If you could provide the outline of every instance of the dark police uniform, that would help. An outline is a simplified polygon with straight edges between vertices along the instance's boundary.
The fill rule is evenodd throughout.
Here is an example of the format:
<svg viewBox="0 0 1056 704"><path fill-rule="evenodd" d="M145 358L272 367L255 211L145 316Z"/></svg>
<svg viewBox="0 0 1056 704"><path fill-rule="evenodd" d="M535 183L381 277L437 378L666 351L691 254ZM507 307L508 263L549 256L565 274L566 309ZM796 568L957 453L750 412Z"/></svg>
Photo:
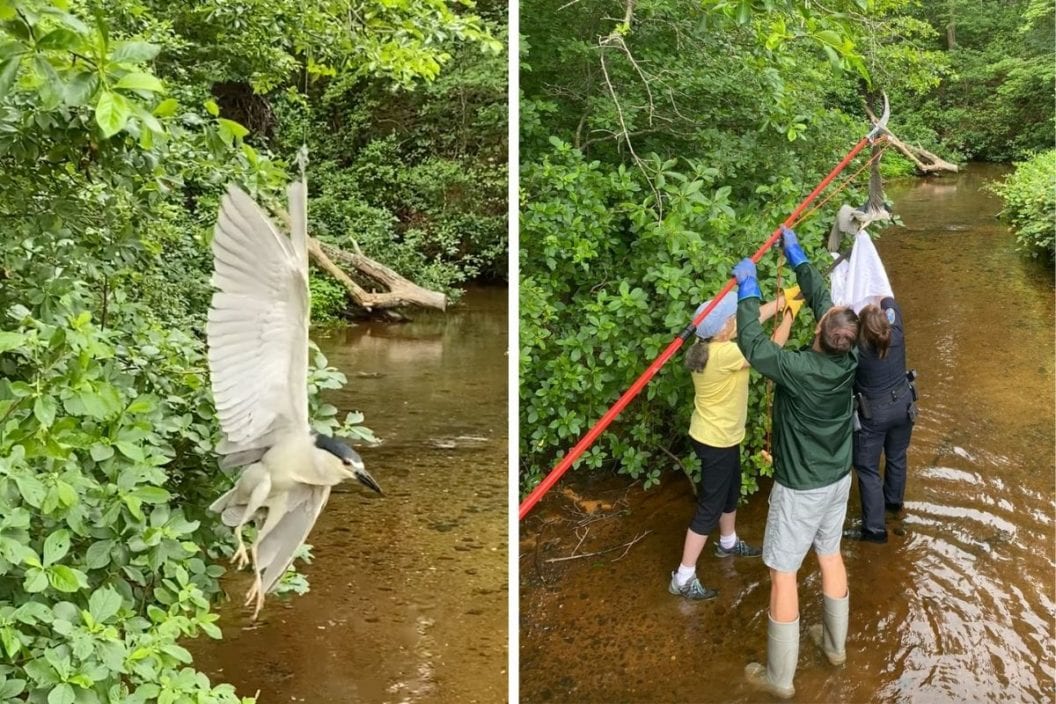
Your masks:
<svg viewBox="0 0 1056 704"><path fill-rule="evenodd" d="M862 507L862 538L885 540L884 509L900 510L903 502L907 470L907 452L916 415L915 391L906 375L904 328L901 310L893 298L883 298L880 305L891 323L891 337L887 355L882 359L866 345L860 346L854 391L860 395L859 417L862 428L854 433L853 463L858 476ZM881 451L886 456L886 467L882 481L879 470Z"/></svg>

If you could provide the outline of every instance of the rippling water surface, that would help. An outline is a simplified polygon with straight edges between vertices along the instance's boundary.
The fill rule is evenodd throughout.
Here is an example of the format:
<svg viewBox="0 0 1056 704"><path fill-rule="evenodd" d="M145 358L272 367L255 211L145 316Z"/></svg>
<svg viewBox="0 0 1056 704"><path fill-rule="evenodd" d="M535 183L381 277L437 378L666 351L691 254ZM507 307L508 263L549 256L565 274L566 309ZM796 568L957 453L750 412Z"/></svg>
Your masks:
<svg viewBox="0 0 1056 704"><path fill-rule="evenodd" d="M844 543L852 606L847 666L833 669L803 634L796 680L796 702L1050 702L1054 700L1054 497L1056 493L1054 418L1054 294L1052 273L1017 256L1012 236L995 217L1001 202L980 188L1006 171L999 167L972 165L961 175L896 184L888 190L906 227L890 229L876 242L905 315L909 363L920 372L921 411L911 447L905 518L891 524L888 545ZM710 542L697 568L703 582L721 590L718 600L690 604L665 593L669 572L676 566L693 504L687 483L674 478L658 491L645 492L610 481L574 487L579 494L618 505L625 515L594 522L567 494L551 496L522 527L521 559L522 587L521 685L522 701L755 702L761 697L743 684L743 665L764 656L769 581L762 563L712 558ZM812 555L799 573L802 623L820 620L820 577ZM762 542L768 485L738 511L738 531L745 539ZM580 554L627 542L651 529L621 560L619 551L594 558L546 562L570 554L585 533ZM856 488L848 511L852 520L860 513Z"/></svg>
<svg viewBox="0 0 1056 704"><path fill-rule="evenodd" d="M195 663L217 681L233 682L243 696L260 690L260 702L360 703L375 702L502 702L507 696L507 333L506 290L475 290L446 314L420 313L411 324L361 325L345 330L312 332L331 363L349 375L348 387L330 400L343 410L361 410L384 445L359 450L386 495L377 498L347 482L334 494L309 538L316 560L304 569L312 586L309 594L285 600L269 598L258 625L251 625L238 597L248 585L243 574L224 583L236 601L222 609L223 641L194 643Z"/></svg>

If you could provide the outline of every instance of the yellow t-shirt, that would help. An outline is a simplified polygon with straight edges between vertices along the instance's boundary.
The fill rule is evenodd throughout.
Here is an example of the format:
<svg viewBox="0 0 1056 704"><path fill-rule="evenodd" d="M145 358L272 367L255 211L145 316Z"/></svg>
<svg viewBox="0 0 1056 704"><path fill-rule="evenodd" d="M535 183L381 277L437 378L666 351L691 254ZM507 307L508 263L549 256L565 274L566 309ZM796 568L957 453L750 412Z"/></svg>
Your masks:
<svg viewBox="0 0 1056 704"><path fill-rule="evenodd" d="M697 441L710 446L724 448L739 444L745 438L749 373L745 358L734 341L717 342L712 341L709 345L709 357L703 372L691 374L695 389L694 407L689 433Z"/></svg>

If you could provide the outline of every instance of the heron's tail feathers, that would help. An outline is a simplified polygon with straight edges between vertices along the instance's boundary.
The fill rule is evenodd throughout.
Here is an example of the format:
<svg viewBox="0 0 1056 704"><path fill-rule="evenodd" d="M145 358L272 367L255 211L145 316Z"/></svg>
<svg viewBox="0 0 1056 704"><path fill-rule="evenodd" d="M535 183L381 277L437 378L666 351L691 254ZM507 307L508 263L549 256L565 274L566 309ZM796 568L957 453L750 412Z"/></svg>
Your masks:
<svg viewBox="0 0 1056 704"><path fill-rule="evenodd" d="M209 510L221 514L221 522L228 527L234 527L248 523L252 516L245 515L249 508L248 502L237 495L237 486L217 499L214 503L210 505Z"/></svg>
<svg viewBox="0 0 1056 704"><path fill-rule="evenodd" d="M247 523L249 517L244 515L248 508L248 504L238 504L229 506L221 513L221 519L224 524L230 527L235 527Z"/></svg>
<svg viewBox="0 0 1056 704"><path fill-rule="evenodd" d="M220 513L224 512L230 502L233 498L237 488L235 487L222 495L209 506L209 510L216 513Z"/></svg>

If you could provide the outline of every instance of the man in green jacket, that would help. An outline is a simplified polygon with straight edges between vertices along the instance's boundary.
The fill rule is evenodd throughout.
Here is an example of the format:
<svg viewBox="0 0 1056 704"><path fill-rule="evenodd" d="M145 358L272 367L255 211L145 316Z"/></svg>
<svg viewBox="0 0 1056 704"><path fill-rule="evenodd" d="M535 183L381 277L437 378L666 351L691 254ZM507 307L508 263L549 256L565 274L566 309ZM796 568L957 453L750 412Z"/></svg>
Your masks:
<svg viewBox="0 0 1056 704"><path fill-rule="evenodd" d="M851 481L853 420L852 392L857 362L858 318L850 308L834 306L822 276L808 261L793 232L784 228L783 247L805 299L818 321L812 346L801 350L783 349L770 341L757 320L760 295L754 262L746 258L733 269L738 285L738 345L751 367L776 383L773 411L774 480L763 546L763 559L771 571L772 582L769 614L767 664L751 663L746 669L747 678L754 684L778 696L791 698L799 646L799 622L797 571L811 546L815 548L821 569L824 604L823 623L810 630L832 664L843 664L848 620L848 582L839 548Z"/></svg>

